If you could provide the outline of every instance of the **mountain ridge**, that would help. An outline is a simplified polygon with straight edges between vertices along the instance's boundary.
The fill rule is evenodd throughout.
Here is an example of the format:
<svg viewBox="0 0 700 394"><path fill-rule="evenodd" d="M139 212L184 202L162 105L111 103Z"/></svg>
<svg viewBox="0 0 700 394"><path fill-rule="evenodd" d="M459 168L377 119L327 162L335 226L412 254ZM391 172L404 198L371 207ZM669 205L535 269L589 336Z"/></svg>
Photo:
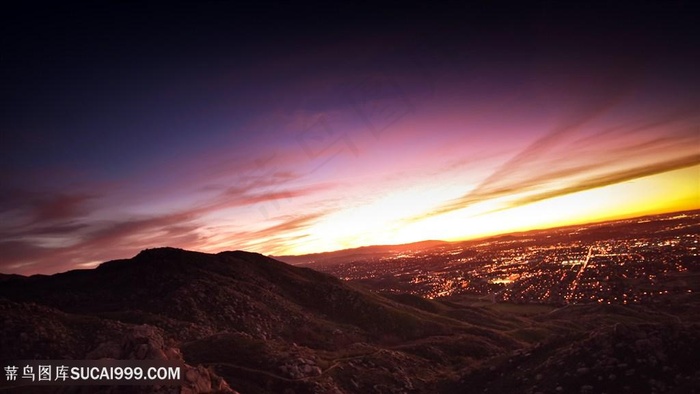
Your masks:
<svg viewBox="0 0 700 394"><path fill-rule="evenodd" d="M196 361L191 367L214 366L232 387L245 387L247 392L269 392L262 388L259 378L240 373L249 365L278 377L279 388L292 381L299 392L328 392L349 385L354 391L367 389L362 382L356 381L337 367L354 358L381 357L384 363L398 368L414 368L424 382L412 382L409 374L398 380L388 369L373 373L371 378L400 391L408 387L432 387L443 372L437 372L421 358L411 354L391 351L391 346L432 337L461 337L471 341L480 354L500 354L506 351L504 344L520 346L517 341L470 323L430 313L347 284L335 277L306 268L292 266L255 253L236 251L211 254L171 248L156 248L142 251L132 258L106 262L91 270L76 270L48 276L11 277L0 285L0 298L12 315L23 309L23 318L8 319L3 338L19 335L27 340L23 343L3 347L3 358L22 359L28 350L40 358L85 357L99 355L118 357L123 353L108 350L119 347L112 337L129 337L129 333L146 325L158 343L169 343L175 354L182 351L185 362ZM49 327L45 336L71 338L72 350L48 344L51 340L40 338L35 341L26 336L33 324ZM81 332L80 325L65 322L84 321L86 326L97 327L110 334L104 337ZM242 365L235 353L252 355ZM314 365L294 362L298 358L315 360ZM257 352L245 353L248 346L256 347ZM208 379L218 379L218 374L211 372ZM231 349L224 357L218 349ZM348 368L365 369L362 365Z"/></svg>
<svg viewBox="0 0 700 394"><path fill-rule="evenodd" d="M0 277L0 359L155 359L182 360L190 378L176 393L222 392L227 393L456 393L474 389L493 391L516 387L515 393L555 392L562 385L579 391L595 386L597 378L586 374L567 376L565 371L586 368L601 375L609 367L588 357L581 367L577 358L591 343L599 354L615 362L617 379L605 381L605 387L614 393L628 387L640 388L639 376L618 365L630 365L654 379L654 387L683 387L692 389L700 379L687 366L699 361L695 337L700 319L690 304L682 317L641 306L631 307L594 305L561 307L522 305L470 306L457 299L429 300L406 294L378 294L309 268L293 266L256 253L234 251L212 254L172 248L155 248L142 251L130 259L110 260L92 269L45 275ZM116 386L109 388L60 387L41 391L29 387L9 388L5 392L118 393L171 393L173 388ZM660 357L660 365L679 375L653 372L638 355L649 347ZM534 382L528 374L529 370L548 376ZM659 340L637 343L645 335ZM547 371L538 360L555 369ZM615 350L608 349L616 337Z"/></svg>

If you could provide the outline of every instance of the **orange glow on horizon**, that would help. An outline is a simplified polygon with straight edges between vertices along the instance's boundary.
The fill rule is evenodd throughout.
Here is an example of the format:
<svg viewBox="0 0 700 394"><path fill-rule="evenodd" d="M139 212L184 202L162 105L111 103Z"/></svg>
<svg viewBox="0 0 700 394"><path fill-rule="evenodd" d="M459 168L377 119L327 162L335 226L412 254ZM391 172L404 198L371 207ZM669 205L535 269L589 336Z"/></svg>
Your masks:
<svg viewBox="0 0 700 394"><path fill-rule="evenodd" d="M502 210L507 198L498 198L481 202L466 208L406 223L404 219L419 213L418 210L435 201L426 201L431 196L438 201L450 193L437 193L432 196L428 192L418 193L414 190L395 192L389 197L354 208L348 208L328 217L311 228L312 239L296 247L282 251L277 250L275 254L307 254L379 244L400 244L433 239L456 241L514 232L581 224L700 208L700 165L690 167L551 198Z"/></svg>

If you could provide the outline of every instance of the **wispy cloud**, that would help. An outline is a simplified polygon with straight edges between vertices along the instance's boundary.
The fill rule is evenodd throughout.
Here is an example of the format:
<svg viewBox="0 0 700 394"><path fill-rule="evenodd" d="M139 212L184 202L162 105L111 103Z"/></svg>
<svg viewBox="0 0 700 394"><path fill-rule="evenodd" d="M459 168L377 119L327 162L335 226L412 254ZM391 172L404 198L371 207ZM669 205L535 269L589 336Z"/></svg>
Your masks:
<svg viewBox="0 0 700 394"><path fill-rule="evenodd" d="M268 217L284 213L281 207L294 201L334 187L328 183L300 184L301 175L278 165L279 156L259 156L249 160L239 160L235 171L224 171L229 164L215 160L220 171L213 174L198 171L187 173L170 188L160 189L136 181L126 184L113 195L97 187L67 185L58 190L10 190L6 187L0 189L0 214L4 219L0 225L0 272L34 273L63 271L87 262L119 258L133 254L144 248L165 245L203 249L212 248L205 229L212 224L205 217L215 217L220 212L234 210L253 212L267 208ZM241 232L224 229L220 235L227 242L217 242L219 248L225 248L229 245L255 245L259 251L277 249L300 236L295 233L320 217L320 214L280 218L265 217L258 212L260 222L275 223L256 231ZM160 213L128 213L133 200L150 200L155 207L163 201L167 201L170 195L190 199L173 209ZM120 204L110 209L109 203ZM192 181L192 188L184 186ZM197 179L198 173L206 176ZM120 195L126 200L117 200ZM82 189L93 190L88 193Z"/></svg>
<svg viewBox="0 0 700 394"><path fill-rule="evenodd" d="M3 239L0 243L0 272L12 272L28 274L63 271L87 262L100 261L132 255L144 248L167 245L188 248L219 250L237 245L261 250L281 250L286 245L300 237L298 231L307 227L323 215L319 213L267 219L274 224L255 231L243 232L223 230L212 245L204 230L209 225L201 218L227 209L252 207L267 203L282 203L326 189L330 185L316 185L292 188L288 182L297 178L290 174L279 174L262 179L252 178L241 186L220 188L212 195L175 213L148 215L127 215L121 218L107 219L90 218L91 210L101 208L88 204L94 197L78 193L72 194L68 192L46 197L26 205L28 221L20 226L0 226Z"/></svg>
<svg viewBox="0 0 700 394"><path fill-rule="evenodd" d="M80 193L68 195L64 194L55 195L45 199L40 199L34 203L32 209L34 212L34 221L39 222L43 222L61 219L74 219L85 215L88 211L86 204L97 197L96 196Z"/></svg>
<svg viewBox="0 0 700 394"><path fill-rule="evenodd" d="M166 245L175 245L183 247L194 245L199 238L197 232L199 225L194 222L195 216L187 212L178 214L144 218L134 218L110 221L103 221L71 226L63 225L60 235L71 239L70 244L65 246L44 246L35 239L46 233L45 227L26 232L14 240L0 242L3 257L0 261L0 272L13 272L27 274L62 271L73 268L77 264L96 261L102 261L127 256L147 247ZM60 230L61 226L50 230ZM50 235L58 235L54 231Z"/></svg>
<svg viewBox="0 0 700 394"><path fill-rule="evenodd" d="M700 154L697 154L657 163L653 165L622 170L589 178L581 181L568 184L553 190L538 192L523 198L518 198L510 202L507 208L514 207L547 199L559 196L610 185L652 175L693 166L700 164Z"/></svg>
<svg viewBox="0 0 700 394"><path fill-rule="evenodd" d="M498 210L511 208L559 196L605 186L700 164L700 141L698 137L700 130L695 126L683 125L681 121L691 119L693 115L687 111L678 112L668 116L663 116L641 125L629 125L608 129L588 138L589 133L575 133L587 121L594 119L594 110L585 117L578 117L564 127L559 127L517 153L487 176L475 187L460 197L446 202L427 212L407 218L408 223L466 208L485 201L505 198L503 205ZM659 132L645 135L641 131L664 129L664 135L659 136Z"/></svg>
<svg viewBox="0 0 700 394"><path fill-rule="evenodd" d="M327 211L317 211L319 212L293 215L286 215L270 220L276 222L275 224L251 231L232 231L225 229L217 229L216 235L211 238L204 241L202 245L204 249L215 251L231 245L237 248L258 251L263 251L269 254L274 254L283 251L289 250L290 247L309 236L305 231L311 227L327 214Z"/></svg>

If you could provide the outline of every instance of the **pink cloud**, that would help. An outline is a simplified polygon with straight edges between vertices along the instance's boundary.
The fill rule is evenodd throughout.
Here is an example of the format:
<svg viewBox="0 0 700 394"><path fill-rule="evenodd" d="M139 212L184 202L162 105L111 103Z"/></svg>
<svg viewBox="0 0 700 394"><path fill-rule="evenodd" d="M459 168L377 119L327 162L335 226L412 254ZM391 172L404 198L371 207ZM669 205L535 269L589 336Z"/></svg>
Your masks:
<svg viewBox="0 0 700 394"><path fill-rule="evenodd" d="M0 244L0 272L28 274L64 271L86 262L101 261L132 255L145 248L160 246L175 246L185 248L205 248L208 243L201 230L207 226L201 219L205 215L214 213L220 210L282 200L288 200L309 195L326 189L329 185L316 185L291 189L281 187L293 176L283 174L264 181L252 180L246 188L228 188L193 206L174 213L151 216L135 216L111 220L89 220L83 217L90 213L83 204L92 197L75 194L61 194L44 200L37 210L42 215L35 215L50 224L33 223L21 228L0 228L0 234L6 235L6 240ZM232 242L252 243L254 239L261 241L274 235L280 240L284 239L286 233L300 229L319 217L318 215L308 215L298 218L291 218L268 228L248 233L230 234ZM46 247L36 239L59 239L71 246L59 247ZM272 187L272 190L260 190Z"/></svg>

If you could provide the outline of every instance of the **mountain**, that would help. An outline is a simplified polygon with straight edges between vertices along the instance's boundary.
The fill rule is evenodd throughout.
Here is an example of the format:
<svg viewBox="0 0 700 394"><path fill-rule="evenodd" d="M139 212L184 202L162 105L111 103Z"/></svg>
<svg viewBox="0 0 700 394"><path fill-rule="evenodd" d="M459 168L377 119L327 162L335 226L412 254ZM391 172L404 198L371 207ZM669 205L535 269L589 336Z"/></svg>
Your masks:
<svg viewBox="0 0 700 394"><path fill-rule="evenodd" d="M700 322L696 311L686 316L687 322L662 312L639 306L631 307L627 306L579 305L559 309L533 317L539 324L520 330L521 337L545 335L534 346L488 360L477 368L466 371L459 380L443 390L444 393L487 392L560 393L700 393L700 374L697 367L700 362Z"/></svg>
<svg viewBox="0 0 700 394"><path fill-rule="evenodd" d="M334 277L305 268L294 267L258 254L239 252L208 254L168 248L144 250L132 259L107 262L92 270L77 270L50 276L6 277L0 288L0 306L3 310L2 359L37 359L134 358L134 353L124 349L134 337L145 337L154 345L145 352L156 358L182 357L192 368L210 367L211 382L221 377L232 387L245 393L293 391L298 392L366 392L376 386L392 392L411 390L428 391L444 376L443 364L456 363L461 356L435 364L410 352L395 351L390 347L433 338L463 339L477 354L489 356L506 352L508 346L521 346L518 342L473 324L437 315L349 285Z"/></svg>
<svg viewBox="0 0 700 394"><path fill-rule="evenodd" d="M700 357L698 299L693 293L666 309L637 306L572 305L562 308L544 305L480 304L458 298L429 300L408 294L377 294L314 270L292 266L258 254L237 251L210 254L167 248L147 249L130 259L107 262L92 270L79 270L48 276L0 275L0 359L150 359L185 361L186 381L182 387L134 386L28 387L0 388L3 393L175 393L345 393L582 392L693 392L698 390Z"/></svg>

